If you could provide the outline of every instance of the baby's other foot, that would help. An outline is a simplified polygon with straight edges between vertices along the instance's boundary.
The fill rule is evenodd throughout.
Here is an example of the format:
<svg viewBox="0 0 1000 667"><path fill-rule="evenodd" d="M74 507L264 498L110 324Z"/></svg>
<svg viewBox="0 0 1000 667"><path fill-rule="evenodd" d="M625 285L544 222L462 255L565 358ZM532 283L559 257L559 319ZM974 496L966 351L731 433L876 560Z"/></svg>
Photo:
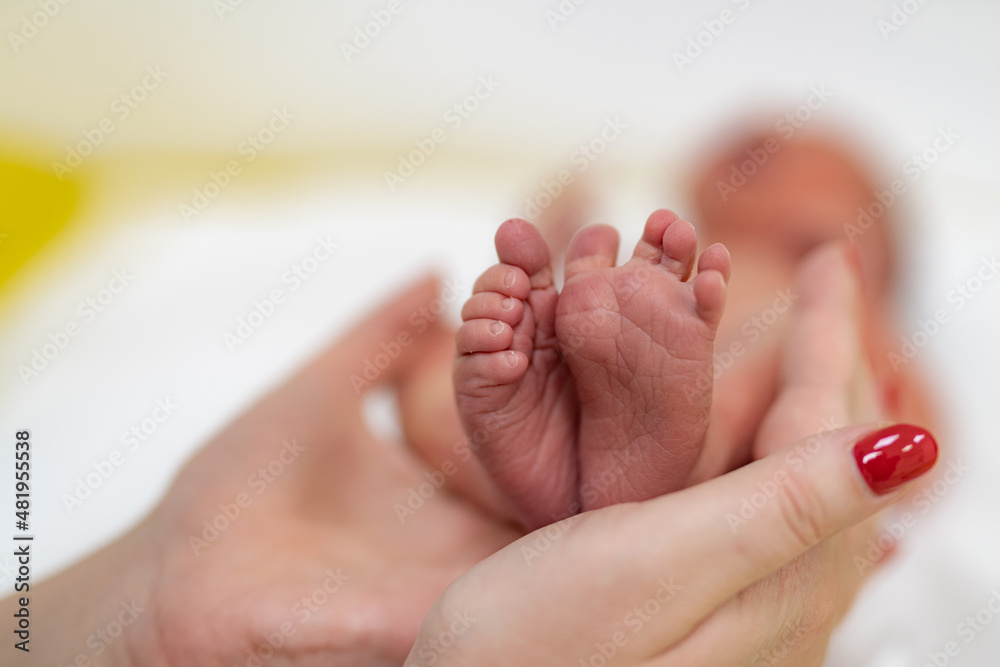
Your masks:
<svg viewBox="0 0 1000 667"><path fill-rule="evenodd" d="M527 221L516 219L502 223L494 240L500 262L483 273L474 285L473 295L462 308L463 323L456 335L458 354L453 375L458 409L471 445L489 473L514 506L523 524L532 530L578 511L576 445L578 416L576 395L571 377L558 352L554 329L557 293L553 280L549 250L539 231Z"/></svg>
<svg viewBox="0 0 1000 667"><path fill-rule="evenodd" d="M697 242L694 227L671 212L661 209L650 216L631 260L616 269L617 235L612 228L600 226L583 229L568 250L565 285L556 307L555 330L562 354L575 382L580 411L578 444L580 501L584 510L654 497L684 487L699 456L708 423L712 392L713 342L724 305L731 261L723 245L712 245L698 258L697 275L693 277Z"/></svg>

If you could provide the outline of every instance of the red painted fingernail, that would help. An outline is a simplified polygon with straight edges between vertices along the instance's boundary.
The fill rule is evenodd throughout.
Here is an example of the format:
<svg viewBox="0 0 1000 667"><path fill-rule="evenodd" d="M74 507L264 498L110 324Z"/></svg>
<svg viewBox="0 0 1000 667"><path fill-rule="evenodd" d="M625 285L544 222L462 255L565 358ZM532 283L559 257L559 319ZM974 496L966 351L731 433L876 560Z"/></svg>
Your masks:
<svg viewBox="0 0 1000 667"><path fill-rule="evenodd" d="M890 492L903 484L919 477L932 468L938 458L938 445L933 436L925 429L915 426L903 424L896 424L872 433L856 443L854 447L854 456L859 470L872 491L880 495Z"/></svg>

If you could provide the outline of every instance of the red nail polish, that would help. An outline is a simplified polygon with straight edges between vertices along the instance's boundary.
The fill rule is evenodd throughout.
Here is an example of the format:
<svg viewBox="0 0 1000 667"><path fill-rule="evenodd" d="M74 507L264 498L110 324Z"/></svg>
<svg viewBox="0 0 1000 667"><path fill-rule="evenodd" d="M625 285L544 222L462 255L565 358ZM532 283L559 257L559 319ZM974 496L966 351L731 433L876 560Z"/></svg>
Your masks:
<svg viewBox="0 0 1000 667"><path fill-rule="evenodd" d="M896 424L872 433L856 443L854 447L854 456L859 470L872 491L880 495L887 493L907 482L917 478L932 468L938 457L938 446L933 436L924 428L903 424Z"/></svg>

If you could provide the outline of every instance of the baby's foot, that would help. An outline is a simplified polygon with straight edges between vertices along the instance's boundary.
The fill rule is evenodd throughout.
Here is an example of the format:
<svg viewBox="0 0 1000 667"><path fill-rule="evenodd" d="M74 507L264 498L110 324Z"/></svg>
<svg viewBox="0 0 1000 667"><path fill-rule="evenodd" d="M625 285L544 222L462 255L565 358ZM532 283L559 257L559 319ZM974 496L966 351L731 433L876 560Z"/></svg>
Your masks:
<svg viewBox="0 0 1000 667"><path fill-rule="evenodd" d="M570 372L560 356L554 330L558 294L554 285L549 250L539 231L527 221L515 219L502 223L494 240L501 263L485 271L474 284L473 295L462 308L463 324L455 335L458 351L454 375L457 406L470 443L525 525L532 529L579 512L577 455L578 401Z"/></svg>
<svg viewBox="0 0 1000 667"><path fill-rule="evenodd" d="M489 471L518 508L528 527L543 525L575 511L652 497L682 487L699 453L711 398L712 341L723 306L729 270L729 255L721 245L710 248L700 258L697 278L691 280L696 241L693 227L668 211L657 211L650 218L632 259L622 267L613 268L619 242L616 230L604 226L588 227L577 236L567 254L567 283L561 297L554 291L547 247L535 228L522 220L507 221L497 233L496 246L502 263L483 274L463 312L455 380L460 415Z"/></svg>
<svg viewBox="0 0 1000 667"><path fill-rule="evenodd" d="M616 503L644 500L684 487L701 451L711 407L714 335L723 310L730 267L729 252L721 245L710 246L698 259L697 274L692 280L697 242L694 227L667 210L652 213L630 261L613 269L618 237L610 228L591 228L582 232L568 251L566 283L558 302L555 331L566 363L575 379L580 408L579 442L580 498L583 509L593 509Z"/></svg>

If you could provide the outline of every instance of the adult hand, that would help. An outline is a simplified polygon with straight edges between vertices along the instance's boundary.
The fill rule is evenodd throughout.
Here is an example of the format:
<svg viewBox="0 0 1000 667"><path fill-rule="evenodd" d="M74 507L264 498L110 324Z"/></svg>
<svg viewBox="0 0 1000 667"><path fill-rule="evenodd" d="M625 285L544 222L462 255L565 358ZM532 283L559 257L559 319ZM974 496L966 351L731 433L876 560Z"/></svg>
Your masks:
<svg viewBox="0 0 1000 667"><path fill-rule="evenodd" d="M874 516L901 497L911 480L927 471L937 459L937 445L929 434L913 427L837 426L852 421L873 405L871 387L860 361L855 322L856 288L841 249L820 249L803 267L799 289L802 298L787 348L783 390L762 425L756 449L768 456L715 480L647 502L609 507L546 527L504 548L456 580L436 602L407 661L406 665L608 665L820 665L833 627L848 607L867 569L854 560L875 532Z"/></svg>
<svg viewBox="0 0 1000 667"><path fill-rule="evenodd" d="M426 358L426 345L451 338L451 331L414 327L413 316L440 297L437 284L425 280L380 309L322 356L233 422L187 464L158 508L141 525L99 553L31 589L31 654L3 646L4 664L205 666L262 665L398 665L403 661L432 602L454 578L521 535L487 506L502 506L478 472L472 451L450 450L450 479L477 488L478 505L437 487L445 473L429 469L402 444L373 435L362 418L363 389L390 388L411 380L411 365ZM405 333L411 336L389 365L383 363L384 347ZM382 374L364 387L366 361L377 360ZM11 619L16 603L12 597L1 604L3 617Z"/></svg>

